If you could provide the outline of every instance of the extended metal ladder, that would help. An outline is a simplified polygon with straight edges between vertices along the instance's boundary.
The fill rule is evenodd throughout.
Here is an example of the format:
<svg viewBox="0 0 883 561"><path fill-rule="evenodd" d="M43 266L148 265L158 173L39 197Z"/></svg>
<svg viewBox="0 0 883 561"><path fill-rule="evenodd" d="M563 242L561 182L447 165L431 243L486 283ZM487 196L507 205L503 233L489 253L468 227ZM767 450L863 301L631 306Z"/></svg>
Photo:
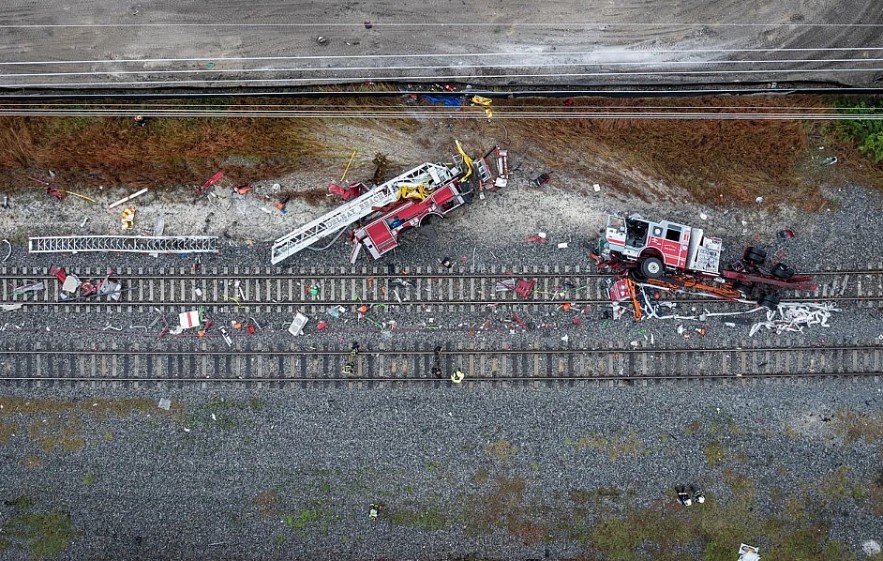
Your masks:
<svg viewBox="0 0 883 561"><path fill-rule="evenodd" d="M368 191L359 197L343 204L325 215L276 240L271 251L271 263L276 264L312 245L318 241L335 233L369 215L377 209L395 202L398 198L401 184L427 184L429 191L460 175L460 168L430 163L425 163Z"/></svg>
<svg viewBox="0 0 883 561"><path fill-rule="evenodd" d="M97 235L95 236L75 236L33 237L29 238L29 253L66 253L89 252L160 253L217 253L219 249L217 244L218 238L211 236L192 236L188 237L172 236L117 236Z"/></svg>

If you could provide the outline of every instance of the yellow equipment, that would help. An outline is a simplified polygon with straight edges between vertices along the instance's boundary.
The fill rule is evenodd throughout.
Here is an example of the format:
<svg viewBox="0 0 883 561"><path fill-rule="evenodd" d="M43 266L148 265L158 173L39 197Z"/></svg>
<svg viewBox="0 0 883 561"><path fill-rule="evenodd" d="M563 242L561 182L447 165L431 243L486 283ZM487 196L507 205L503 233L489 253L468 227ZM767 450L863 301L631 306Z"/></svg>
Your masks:
<svg viewBox="0 0 883 561"><path fill-rule="evenodd" d="M476 95L471 97L471 102L474 104L484 106L486 107L492 105L492 99L481 96Z"/></svg>
<svg viewBox="0 0 883 561"><path fill-rule="evenodd" d="M426 184L401 184L398 199L415 199L421 201L427 198L429 194L427 188Z"/></svg>
<svg viewBox="0 0 883 561"><path fill-rule="evenodd" d="M455 139L456 146L459 153L463 159L464 164L467 168L467 172L460 179L460 181L464 181L472 175L473 171L473 160L466 154L459 141Z"/></svg>
<svg viewBox="0 0 883 561"><path fill-rule="evenodd" d="M134 229L134 218L136 210L134 207L127 207L123 209L121 217L121 229L125 230Z"/></svg>

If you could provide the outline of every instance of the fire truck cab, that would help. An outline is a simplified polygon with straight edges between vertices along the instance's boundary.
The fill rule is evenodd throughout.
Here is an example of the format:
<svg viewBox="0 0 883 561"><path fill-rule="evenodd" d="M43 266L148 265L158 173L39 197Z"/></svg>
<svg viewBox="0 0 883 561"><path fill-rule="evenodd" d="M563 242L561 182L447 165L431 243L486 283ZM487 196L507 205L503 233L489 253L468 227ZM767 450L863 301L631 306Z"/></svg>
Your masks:
<svg viewBox="0 0 883 561"><path fill-rule="evenodd" d="M624 261L636 263L642 275L648 278L657 278L663 275L667 269L674 271L688 271L705 275L718 276L722 245L721 238L706 237L702 229L667 221L649 221L637 214L623 216L608 215L607 225L599 242L599 253L604 260L613 256Z"/></svg>

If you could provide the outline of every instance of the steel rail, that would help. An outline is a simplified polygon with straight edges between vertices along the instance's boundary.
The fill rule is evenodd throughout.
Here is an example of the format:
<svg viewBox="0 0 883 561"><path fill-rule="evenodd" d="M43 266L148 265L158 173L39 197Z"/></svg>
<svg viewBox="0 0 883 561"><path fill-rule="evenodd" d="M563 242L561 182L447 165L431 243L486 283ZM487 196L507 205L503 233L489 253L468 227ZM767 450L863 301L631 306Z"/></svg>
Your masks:
<svg viewBox="0 0 883 561"><path fill-rule="evenodd" d="M485 279L504 280L508 278L527 277L545 279L581 277L590 278L616 277L614 273L603 273L595 271L564 271L556 272L521 270L502 270L498 272L452 272L445 270L434 272L407 272L403 271L394 273L352 272L336 273L295 271L290 269L273 272L226 272L194 274L190 273L179 274L173 271L162 273L141 273L115 272L114 277L126 280L206 280L214 281L233 280L290 280L302 278L308 280L359 280L372 278L376 281L387 279L403 280L416 279ZM800 271L801 276L874 275L883 274L883 269ZM0 279L51 280L56 278L46 272L0 273ZM71 268L68 272L81 276L86 276L80 269ZM102 272L97 270L92 275L104 276Z"/></svg>
<svg viewBox="0 0 883 561"><path fill-rule="evenodd" d="M427 349L393 350L364 350L355 357L353 369L347 373L310 375L285 372L283 358L294 358L300 361L299 371L310 372L313 368L304 364L307 360L333 359L331 364L326 360L323 367L330 371L352 353L338 350L245 350L214 351L179 349L170 351L101 349L97 350L35 349L9 349L6 357L28 359L24 367L30 369L38 367L47 372L43 375L18 375L18 368L0 375L0 381L9 383L62 382L142 383L146 382L177 383L360 383L390 382L447 384L446 375L456 367L470 371L465 382L537 382L556 383L580 381L613 381L631 383L638 381L853 377L879 376L883 345L851 345L820 346L689 349L658 348L562 349L463 349L434 351ZM643 363L643 373L636 371L641 365L634 359L624 361L623 357L639 357L643 355L685 355L694 361L682 368L677 361L669 373L654 366L650 371ZM775 355L780 361L782 356L795 355L798 363L792 372L788 362L776 371L761 371L769 362L745 367L744 355ZM380 358L412 357L426 360L414 363L416 375L403 370L399 375ZM525 361L507 363L506 358L514 359L519 357L567 360L568 371L553 372L553 362L535 363L533 370ZM608 373L601 363L593 365L578 364L586 373L573 373L573 364L585 357L619 361L627 370L612 365ZM808 369L800 364L800 357L817 358L832 355L830 368ZM702 355L721 355L721 366L705 365L709 372L697 372L695 356ZM95 365L100 359L102 374L86 375L75 371L88 369L84 364L79 370L72 360L77 357L84 357L92 362L92 370L99 370ZM256 357L274 358L279 368L273 369L273 361L249 369L243 375L233 376L227 372L254 363ZM866 352L861 364L846 365L845 361L835 362L838 357L851 352ZM133 363L147 374L135 377L128 373ZM123 356L126 373L116 375L118 358ZM51 370L72 369L71 374L55 374ZM107 358L113 359L111 375L107 373ZM203 360L201 376L191 374L199 369L198 360ZM216 359L209 374L206 359ZM429 357L434 357L437 368L430 368ZM10 370L8 360L4 359L0 365ZM165 375L151 374L153 370L165 371ZM264 374L263 370L274 371L275 375ZM168 360L164 370L162 359ZM373 373L379 368L382 374Z"/></svg>
<svg viewBox="0 0 883 561"><path fill-rule="evenodd" d="M715 354L739 352L749 352L753 353L776 352L790 353L801 352L827 352L883 350L883 344L851 344L824 346L811 345L803 346L766 346L741 348L723 347L701 348L670 348L666 347L640 348L629 347L611 348L568 347L555 349L527 349L523 348L507 349L443 349L438 353L443 356L475 355L488 356L511 355L521 356L548 355L617 354L634 355L696 353L708 353ZM272 349L260 350L227 350L213 351L192 350L185 353L179 350L83 349L72 350L49 348L45 349L7 349L2 352L9 355L122 356L192 356L196 357L227 356L284 356L289 357L316 356L350 356L350 350L276 350ZM434 356L435 350L428 348L399 350L385 349L362 349L358 356Z"/></svg>

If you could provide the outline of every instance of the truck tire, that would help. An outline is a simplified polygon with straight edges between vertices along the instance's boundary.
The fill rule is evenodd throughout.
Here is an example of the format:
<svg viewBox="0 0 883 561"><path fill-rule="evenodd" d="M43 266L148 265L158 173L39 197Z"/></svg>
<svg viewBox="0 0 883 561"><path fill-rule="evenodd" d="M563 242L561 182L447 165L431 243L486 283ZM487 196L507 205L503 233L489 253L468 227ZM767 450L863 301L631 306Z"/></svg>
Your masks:
<svg viewBox="0 0 883 561"><path fill-rule="evenodd" d="M779 296L775 294L766 294L761 297L758 302L759 306L764 307L772 311L776 311L779 304L780 300Z"/></svg>
<svg viewBox="0 0 883 561"><path fill-rule="evenodd" d="M756 248L749 246L745 251L744 260L755 265L762 265L766 260L766 250Z"/></svg>
<svg viewBox="0 0 883 561"><path fill-rule="evenodd" d="M664 267L662 261L655 257L648 257L640 263L640 273L646 278L660 278L664 273Z"/></svg>
<svg viewBox="0 0 883 561"><path fill-rule="evenodd" d="M794 276L795 272L792 268L783 263L777 263L771 270L772 275L779 279L785 280L789 279Z"/></svg>

